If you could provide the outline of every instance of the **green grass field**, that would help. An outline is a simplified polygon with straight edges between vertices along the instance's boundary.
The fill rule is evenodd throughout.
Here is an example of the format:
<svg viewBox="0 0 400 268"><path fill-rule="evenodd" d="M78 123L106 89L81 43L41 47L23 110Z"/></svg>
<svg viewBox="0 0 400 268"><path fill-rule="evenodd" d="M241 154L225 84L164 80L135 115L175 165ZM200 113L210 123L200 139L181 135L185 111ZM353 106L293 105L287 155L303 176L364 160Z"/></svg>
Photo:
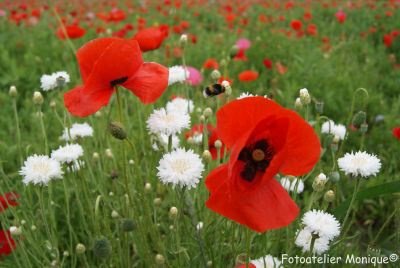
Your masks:
<svg viewBox="0 0 400 268"><path fill-rule="evenodd" d="M233 1L77 1L46 5L38 1L4 1L0 3L0 194L0 267L218 267L334 267L328 263L292 263L282 256L309 258L319 256L342 257L338 267L359 267L362 260L345 262L346 256L369 257L363 260L365 267L398 267L400 250L400 131L395 131L400 125L400 1ZM317 161L297 177L304 185L304 192L288 192L300 210L298 215L287 224L259 232L205 206L211 192L204 183L208 175L222 164L240 160L229 158L240 145L226 146L222 126L222 120L237 121L238 126L230 129L232 133L244 131L240 126L253 120L261 111L252 114L243 108L244 117L217 119L217 111L233 102L243 103L247 100L235 100L245 92L270 98L265 102L274 102L295 112L311 125L322 147L317 150L308 139L301 140L305 146L297 156L299 164L315 150L322 151ZM88 85L91 78L83 78L76 56L81 47L96 38L112 37L130 40L141 29L168 24L169 32L157 49L142 53L145 61L158 63L164 66L193 66L204 77L200 84L176 83L165 88L163 95L147 105L119 83L117 94L113 94L109 103L96 113L83 117L75 116L64 105L64 94L79 85ZM190 127L176 132L181 148L190 149L201 158L204 168L199 182L193 188L163 183L158 174L159 160L172 151L171 136L154 150L157 138L149 132L147 120L154 110L165 107L176 96L192 100L194 108L190 114ZM71 171L71 164L61 164L63 177L41 184L25 183L20 171L31 155L47 155L67 143L59 137L75 123L88 123L93 129L93 136L69 141L83 147L79 170ZM298 232L307 226L302 219L304 214L312 209L321 210L334 216L340 225L340 233L330 240L327 248L318 252L323 235L314 232L308 249L298 246ZM345 153L364 151L377 157L382 165L375 176L349 176L337 162ZM209 150L210 130L200 130L200 144L196 144L185 134L197 124L215 126L224 149L213 160L204 151ZM71 81L46 92L41 87L41 76L66 70ZM100 80L126 65L129 52L119 55L98 68L106 72L96 78ZM232 91L205 98L202 90L223 80L229 80ZM343 139L322 131L327 120L332 120L346 129ZM110 133L109 122L121 122L127 138L117 139ZM260 213L260 221L272 221L276 217L285 217L286 210L279 210L267 215ZM238 75L246 70L257 71L257 79L244 82ZM270 197L244 187L242 200L251 199L252 192L262 200ZM302 88L308 88L310 103L296 101ZM78 37L66 29L71 25L80 25L86 32ZM268 255L275 256L281 265L273 263L253 261ZM252 44L242 51L236 41L246 38ZM218 73L204 63L213 58L218 64ZM280 182L287 174L278 170L271 179ZM288 131L296 139L302 136L302 129ZM18 195L16 204L5 195L12 192ZM341 24L336 14L341 10L347 15ZM93 56L101 58L108 53L104 48ZM160 86L161 74L149 90ZM322 183L318 178L322 172L328 179ZM237 212L244 221L255 221ZM43 101L37 96L33 98L35 91L42 93ZM294 20L301 23L301 29L295 29ZM123 12L124 16L115 18L117 11ZM69 35L62 40L57 32ZM289 138L281 136L282 142L287 143ZM101 90L98 83L91 88ZM386 258L387 264L377 262ZM182 34L189 38L182 42ZM42 168L34 172L48 172ZM243 176L229 174L229 178Z"/></svg>

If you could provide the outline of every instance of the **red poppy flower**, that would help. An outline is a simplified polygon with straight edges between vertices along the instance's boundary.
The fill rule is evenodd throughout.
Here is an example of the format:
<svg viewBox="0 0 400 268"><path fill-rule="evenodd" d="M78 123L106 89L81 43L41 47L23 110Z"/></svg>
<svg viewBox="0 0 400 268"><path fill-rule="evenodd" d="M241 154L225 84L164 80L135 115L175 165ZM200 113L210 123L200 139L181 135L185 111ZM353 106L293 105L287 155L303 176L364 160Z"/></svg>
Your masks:
<svg viewBox="0 0 400 268"><path fill-rule="evenodd" d="M168 26L166 25L162 25L158 27L152 27L144 29L138 32L137 34L132 38L138 42L140 47L143 52L154 50L159 48L163 42L166 37L167 39L168 35Z"/></svg>
<svg viewBox="0 0 400 268"><path fill-rule="evenodd" d="M346 13L341 10L339 10L335 15L336 18L339 23L344 23L346 19L347 15L346 17Z"/></svg>
<svg viewBox="0 0 400 268"><path fill-rule="evenodd" d="M383 37L383 41L385 46L389 48L390 47L391 47L393 42L393 38L391 34L385 34Z"/></svg>
<svg viewBox="0 0 400 268"><path fill-rule="evenodd" d="M140 48L136 40L126 40L118 38L101 38L90 41L78 50L77 55L80 71L84 85L78 86L64 94L64 103L71 114L82 117L93 114L108 103L114 91L115 86L120 85L128 89L140 99L144 103L151 103L155 101L162 95L168 84L168 69L165 67L156 63L147 63L143 62Z"/></svg>
<svg viewBox="0 0 400 268"><path fill-rule="evenodd" d="M217 130L219 137L226 147L231 150L230 160L212 171L206 179L206 185L211 195L206 203L207 207L224 216L259 232L282 227L288 225L297 217L299 209L284 188L273 178L278 172L287 175L298 176L309 172L317 162L320 156L320 142L312 127L296 113L282 107L271 100L261 97L250 97L233 101L222 107L217 113Z"/></svg>
<svg viewBox="0 0 400 268"><path fill-rule="evenodd" d="M2 212L8 208L10 206L16 206L18 205L17 198L19 198L19 196L18 194L13 192L9 192L2 196L0 196L0 212Z"/></svg>
<svg viewBox="0 0 400 268"><path fill-rule="evenodd" d="M249 82L253 81L257 79L259 75L258 72L250 70L246 70L246 71L241 72L238 77L239 77L239 80L243 82Z"/></svg>
<svg viewBox="0 0 400 268"><path fill-rule="evenodd" d="M263 65L268 69L272 69L273 65L273 63L270 59L266 58L263 60Z"/></svg>
<svg viewBox="0 0 400 268"><path fill-rule="evenodd" d="M206 60L203 64L203 68L208 69L218 69L219 67L219 65L216 59L212 58L210 58Z"/></svg>
<svg viewBox="0 0 400 268"><path fill-rule="evenodd" d="M290 25L293 30L298 31L302 29L302 22L299 20L292 20L290 24Z"/></svg>
<svg viewBox="0 0 400 268"><path fill-rule="evenodd" d="M6 256L10 254L11 254L15 247L15 242L12 237L9 231L0 230L0 256Z"/></svg>
<svg viewBox="0 0 400 268"><path fill-rule="evenodd" d="M247 51L244 49L239 49L237 53L234 57L233 59L236 61L247 61L248 59L245 53Z"/></svg>
<svg viewBox="0 0 400 268"><path fill-rule="evenodd" d="M395 138L399 140L400 140L400 127L395 127L394 129L393 127L392 133Z"/></svg>
<svg viewBox="0 0 400 268"><path fill-rule="evenodd" d="M57 31L56 33L58 38L62 39L62 40L67 38L68 37L70 39L76 39L82 37L86 33L85 29L84 29L77 25L68 25L63 27L66 29L62 29L64 28L60 26Z"/></svg>
<svg viewBox="0 0 400 268"><path fill-rule="evenodd" d="M219 139L218 136L216 129L213 125L209 124L207 125L208 141L208 149L212 155L212 159L214 160L218 158L218 152L216 147L215 146L215 141ZM198 124L193 126L190 130L185 133L185 138L187 139L191 137L193 138L197 135L203 134L204 126L203 124ZM224 145L222 143L222 147L220 149L220 155L222 158L225 149Z"/></svg>
<svg viewBox="0 0 400 268"><path fill-rule="evenodd" d="M287 72L288 68L281 63L279 62L278 61L275 65L277 70L279 74L283 75Z"/></svg>

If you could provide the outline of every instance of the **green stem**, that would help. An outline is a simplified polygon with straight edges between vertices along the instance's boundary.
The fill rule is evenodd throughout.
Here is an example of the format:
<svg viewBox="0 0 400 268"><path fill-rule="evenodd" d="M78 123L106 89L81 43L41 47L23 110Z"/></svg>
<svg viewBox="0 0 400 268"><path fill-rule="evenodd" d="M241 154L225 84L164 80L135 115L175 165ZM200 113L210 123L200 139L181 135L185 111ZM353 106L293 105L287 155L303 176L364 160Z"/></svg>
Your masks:
<svg viewBox="0 0 400 268"><path fill-rule="evenodd" d="M22 151L21 140L21 136L19 122L18 112L16 100L17 99L13 98L13 108L15 119L17 140L18 152L19 152L20 164L21 166L23 163L23 158Z"/></svg>
<svg viewBox="0 0 400 268"><path fill-rule="evenodd" d="M353 193L349 206L347 210L342 224L343 228L343 230L346 224L354 203L357 193L359 190L361 184L361 180L360 178L356 178L356 182Z"/></svg>
<svg viewBox="0 0 400 268"><path fill-rule="evenodd" d="M38 111L38 115L40 119L40 123L43 137L44 138L45 148L45 154L48 155L49 155L49 150L47 136L45 127L43 117L44 115L42 113L41 108L39 105Z"/></svg>

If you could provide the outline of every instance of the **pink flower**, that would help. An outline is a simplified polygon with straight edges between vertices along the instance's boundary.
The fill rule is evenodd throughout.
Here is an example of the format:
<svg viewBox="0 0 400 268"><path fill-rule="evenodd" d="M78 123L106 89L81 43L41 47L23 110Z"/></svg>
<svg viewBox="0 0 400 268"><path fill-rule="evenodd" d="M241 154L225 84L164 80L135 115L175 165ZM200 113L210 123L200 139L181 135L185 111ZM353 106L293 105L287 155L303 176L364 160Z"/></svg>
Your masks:
<svg viewBox="0 0 400 268"><path fill-rule="evenodd" d="M193 67L188 66L186 67L189 72L189 77L187 79L188 84L193 85L191 86L196 86L200 84L203 80L203 78L200 72L200 71Z"/></svg>
<svg viewBox="0 0 400 268"><path fill-rule="evenodd" d="M239 38L241 39L237 40L236 45L237 46L239 50L245 50L249 49L251 45L251 41L245 38Z"/></svg>

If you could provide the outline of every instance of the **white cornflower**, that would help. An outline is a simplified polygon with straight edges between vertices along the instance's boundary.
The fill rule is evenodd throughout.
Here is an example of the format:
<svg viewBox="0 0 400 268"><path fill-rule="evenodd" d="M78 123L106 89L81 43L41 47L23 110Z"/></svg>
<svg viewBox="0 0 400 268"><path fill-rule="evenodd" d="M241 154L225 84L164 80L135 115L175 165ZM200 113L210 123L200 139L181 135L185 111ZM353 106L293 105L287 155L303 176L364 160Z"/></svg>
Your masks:
<svg viewBox="0 0 400 268"><path fill-rule="evenodd" d="M168 136L165 134L160 134L155 136L156 140L152 145L152 148L156 151L160 150L159 145L163 147L167 150L168 148L169 136ZM178 148L180 143L179 137L177 135L173 135L172 138L172 149Z"/></svg>
<svg viewBox="0 0 400 268"><path fill-rule="evenodd" d="M282 267L281 264L280 260L278 258L274 257L271 255L267 255L265 256L255 260L251 260L250 263L254 265L257 268L275 268Z"/></svg>
<svg viewBox="0 0 400 268"><path fill-rule="evenodd" d="M380 159L375 156L375 155L360 151L355 153L346 153L343 157L338 159L338 165L340 169L347 175L351 175L355 177L358 176L364 177L375 176L380 171L381 165Z"/></svg>
<svg viewBox="0 0 400 268"><path fill-rule="evenodd" d="M188 70L184 70L186 69L182 66L172 66L174 67L170 67L169 70L168 85L171 85L178 82L183 82L189 78L189 74L190 74Z"/></svg>
<svg viewBox="0 0 400 268"><path fill-rule="evenodd" d="M53 89L61 85L65 85L65 84L70 82L70 77L68 73L64 71L61 71L53 73L51 75L43 74L40 80L41 83L41 87L43 91L48 91Z"/></svg>
<svg viewBox="0 0 400 268"><path fill-rule="evenodd" d="M66 128L63 133L60 139L67 141L72 140L70 139L75 140L78 138L89 137L93 136L93 128L87 123L74 123L69 130Z"/></svg>
<svg viewBox="0 0 400 268"><path fill-rule="evenodd" d="M203 140L203 134L201 133L198 132L194 133L194 135L192 137L191 136L193 144L198 144L196 145L202 144Z"/></svg>
<svg viewBox="0 0 400 268"><path fill-rule="evenodd" d="M182 130L190 127L190 116L186 113L170 112L163 108L154 111L150 116L147 121L147 127L149 131L153 134L164 134L168 136L180 133Z"/></svg>
<svg viewBox="0 0 400 268"><path fill-rule="evenodd" d="M182 187L186 186L186 187L190 188L195 187L198 183L204 170L204 166L201 160L199 155L195 154L192 149L187 151L185 149L179 148L169 153L165 154L159 162L158 171L157 175L162 182L166 184L170 183L174 186L178 185Z"/></svg>
<svg viewBox="0 0 400 268"><path fill-rule="evenodd" d="M300 100L303 105L306 105L310 103L311 101L311 97L308 91L308 89L304 88L299 90L299 94Z"/></svg>
<svg viewBox="0 0 400 268"><path fill-rule="evenodd" d="M28 157L24 164L18 173L24 177L23 182L28 185L29 183L47 185L49 181L53 179L57 179L61 178L63 173L59 162L44 155L34 155Z"/></svg>
<svg viewBox="0 0 400 268"><path fill-rule="evenodd" d="M167 103L166 108L167 111L169 112L188 113L192 113L194 109L194 105L192 100L184 99L186 98L177 97Z"/></svg>
<svg viewBox="0 0 400 268"><path fill-rule="evenodd" d="M300 247L301 247L303 252L309 252L310 250L312 240L313 236L312 232L309 229L305 228L297 232L296 237L295 244ZM325 237L316 237L314 242L313 249L313 253L315 253L319 255L323 253L329 249L329 240Z"/></svg>
<svg viewBox="0 0 400 268"><path fill-rule="evenodd" d="M308 230L314 234L318 235L319 237L323 237L329 240L332 240L340 234L340 224L334 216L321 210L312 210L305 213L302 219L302 222Z"/></svg>
<svg viewBox="0 0 400 268"><path fill-rule="evenodd" d="M77 161L79 157L83 156L83 148L78 144L68 144L64 146L60 146L57 150L52 151L51 156L51 158L55 159L61 163L65 163L70 164L75 161Z"/></svg>
<svg viewBox="0 0 400 268"><path fill-rule="evenodd" d="M346 128L344 125L340 124L335 124L332 120L328 120L330 121L327 121L322 124L321 131L322 133L331 134L338 137L341 141L342 140L345 138L346 134Z"/></svg>
<svg viewBox="0 0 400 268"><path fill-rule="evenodd" d="M301 179L295 178L292 179L288 177L283 177L280 182L281 182L281 184L286 190L292 192L296 190L294 189L297 189L297 193L302 193L304 189L304 183Z"/></svg>
<svg viewBox="0 0 400 268"><path fill-rule="evenodd" d="M241 99L249 97L259 96L258 95L254 95L248 92L242 92L238 98L237 96L237 99Z"/></svg>

